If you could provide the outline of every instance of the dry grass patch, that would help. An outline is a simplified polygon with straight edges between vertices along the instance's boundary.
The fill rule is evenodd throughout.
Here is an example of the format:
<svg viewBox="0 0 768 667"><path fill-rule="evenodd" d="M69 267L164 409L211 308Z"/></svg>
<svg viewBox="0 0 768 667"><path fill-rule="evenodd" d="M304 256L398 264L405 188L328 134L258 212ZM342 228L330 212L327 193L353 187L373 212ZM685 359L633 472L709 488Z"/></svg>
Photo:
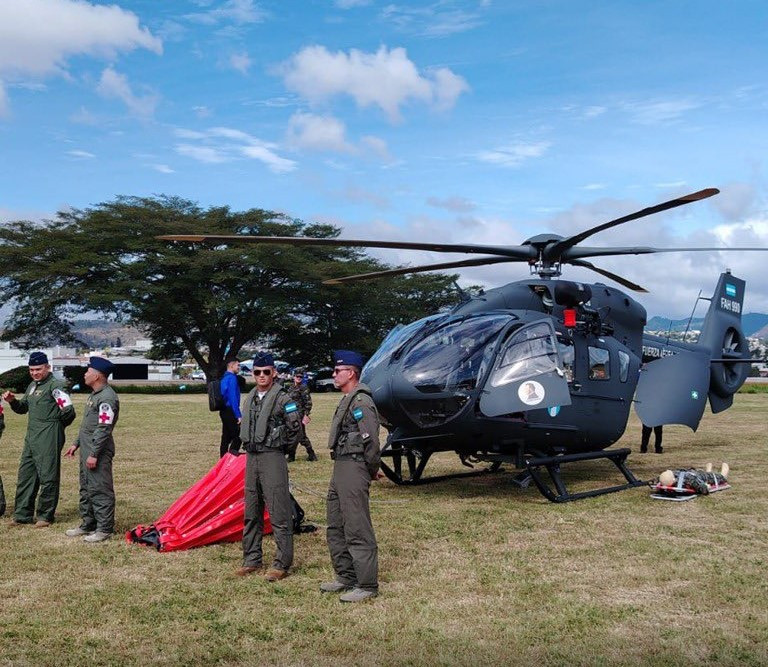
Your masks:
<svg viewBox="0 0 768 667"><path fill-rule="evenodd" d="M534 489L519 490L511 484L512 472L403 489L383 480L374 485L372 511L380 546L381 595L374 603L347 607L316 589L331 574L323 532L296 537L296 571L288 580L270 586L262 578L235 579L231 572L240 564L240 545L220 545L164 555L115 540L99 546L65 538L63 529L77 524L77 464L65 460L59 523L46 530L0 528L0 664L90 664L439 665L587 665L720 663L762 665L768 663L768 588L766 584L768 441L765 430L768 394L738 395L733 409L717 417L707 415L696 435L681 427L665 428L665 455L632 453L629 464L640 478L649 479L665 468L731 463L734 489L682 504L651 501L643 488L563 505L548 504ZM219 420L206 409L204 396L125 396L122 400L115 465L118 530L153 521L216 461ZM310 433L322 460L306 463L303 448L290 472L309 520L324 523L324 494L332 466L323 443L339 395L318 395ZM0 445L0 468L11 502L26 419L8 413L6 434ZM612 468L586 463L573 466L566 479L574 491L616 481ZM440 454L427 470L434 473L463 470L454 454ZM634 418L619 446L638 448L640 425Z"/></svg>

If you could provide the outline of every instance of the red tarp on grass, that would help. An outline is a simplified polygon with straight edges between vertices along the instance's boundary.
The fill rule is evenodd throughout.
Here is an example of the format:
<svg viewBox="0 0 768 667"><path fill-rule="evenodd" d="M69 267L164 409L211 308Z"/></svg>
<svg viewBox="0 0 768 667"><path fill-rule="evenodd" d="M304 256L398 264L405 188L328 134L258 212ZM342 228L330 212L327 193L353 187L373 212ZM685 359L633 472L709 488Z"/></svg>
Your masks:
<svg viewBox="0 0 768 667"><path fill-rule="evenodd" d="M134 530L126 532L126 540L154 547L161 551L176 551L221 542L239 542L242 538L244 511L244 483L246 456L227 454L199 481L187 490L155 523L148 526L139 525ZM271 533L272 529L266 509L264 515L264 534Z"/></svg>

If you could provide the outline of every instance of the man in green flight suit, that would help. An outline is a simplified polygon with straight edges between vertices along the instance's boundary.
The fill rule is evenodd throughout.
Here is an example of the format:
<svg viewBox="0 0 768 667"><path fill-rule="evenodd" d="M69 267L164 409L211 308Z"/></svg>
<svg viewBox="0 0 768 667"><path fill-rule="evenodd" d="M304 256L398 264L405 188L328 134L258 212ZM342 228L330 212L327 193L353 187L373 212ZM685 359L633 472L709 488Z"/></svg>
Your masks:
<svg viewBox="0 0 768 667"><path fill-rule="evenodd" d="M19 466L13 520L14 525L33 523L36 496L37 500L37 521L34 525L38 528L50 526L53 521L59 497L60 481L60 456L65 440L64 428L75 420L75 409L66 390L66 383L53 377L47 356L44 352L33 352L29 359L29 372L32 380L23 397L18 398L9 390L2 395L13 411L19 414L29 414L27 432Z"/></svg>
<svg viewBox="0 0 768 667"><path fill-rule="evenodd" d="M0 475L0 517L4 516L6 508L6 502L2 480L2 478ZM2 405L0 405L0 436L2 436L5 426L3 411Z"/></svg>
<svg viewBox="0 0 768 667"><path fill-rule="evenodd" d="M377 410L372 398L370 389L359 380L363 359L359 353L348 350L339 350L334 353L334 384L345 394L336 410L332 420L329 435L329 446L334 465L327 498L327 541L336 577L334 581L321 584L321 591L329 593L341 593L340 602L361 602L378 595L378 567L377 544L370 516L369 499L370 482L376 478L380 463L379 429L380 424Z"/></svg>
<svg viewBox="0 0 768 667"><path fill-rule="evenodd" d="M243 566L236 571L237 576L245 576L264 569L262 546L265 506L268 511L276 546L276 552L272 567L266 573L266 580L272 582L286 578L293 561L293 530L292 503L288 481L288 468L285 455L289 447L294 445L300 432L301 416L298 405L291 399L281 384L275 383L276 371L272 353L259 352L253 360L252 370L256 386L247 396L243 405L240 429L240 440L247 454L245 480L245 501L243 539Z"/></svg>
<svg viewBox="0 0 768 667"><path fill-rule="evenodd" d="M297 404L301 413L301 420L300 435L296 444L289 448L287 458L289 462L294 461L298 445L302 445L306 448L309 462L318 460L306 431L306 427L311 420L310 413L312 409L312 400L309 388L304 381L304 372L300 369L295 369L293 375L293 382L287 389L290 396Z"/></svg>
<svg viewBox="0 0 768 667"><path fill-rule="evenodd" d="M112 466L115 449L113 431L119 416L119 400L115 391L108 383L108 378L115 367L111 362L101 357L91 356L84 378L85 383L93 391L88 398L77 441L65 452L67 457L73 458L78 448L80 449L80 469L79 473L80 491L79 509L81 518L80 526L66 531L68 537L84 536L84 542L95 543L108 540L114 531L115 501Z"/></svg>

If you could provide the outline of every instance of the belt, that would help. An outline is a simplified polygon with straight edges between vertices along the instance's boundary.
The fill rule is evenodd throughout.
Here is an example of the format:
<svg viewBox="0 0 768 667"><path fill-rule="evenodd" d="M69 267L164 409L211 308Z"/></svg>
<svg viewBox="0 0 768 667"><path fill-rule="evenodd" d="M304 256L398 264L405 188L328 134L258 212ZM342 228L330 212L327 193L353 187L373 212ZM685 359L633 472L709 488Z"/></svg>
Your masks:
<svg viewBox="0 0 768 667"><path fill-rule="evenodd" d="M357 454L350 454L338 455L335 451L331 451L331 456L332 460L339 461L348 461L365 462L363 455Z"/></svg>

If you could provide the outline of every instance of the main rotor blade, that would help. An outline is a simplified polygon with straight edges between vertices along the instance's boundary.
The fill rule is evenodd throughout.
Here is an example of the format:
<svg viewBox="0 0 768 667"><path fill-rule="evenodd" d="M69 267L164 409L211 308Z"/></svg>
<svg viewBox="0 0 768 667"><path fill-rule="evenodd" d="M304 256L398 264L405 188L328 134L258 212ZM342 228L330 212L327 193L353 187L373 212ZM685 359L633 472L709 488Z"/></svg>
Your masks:
<svg viewBox="0 0 768 667"><path fill-rule="evenodd" d="M644 247L616 247L608 248L586 247L576 247L565 251L562 256L562 261L566 262L585 257L632 255L661 253L684 252L744 251L768 251L768 248L762 247L688 247L666 248Z"/></svg>
<svg viewBox="0 0 768 667"><path fill-rule="evenodd" d="M581 260L575 260L573 261L569 261L570 264L590 269L634 291L646 293L649 291L648 290L618 275L604 269L599 268L588 262Z"/></svg>
<svg viewBox="0 0 768 667"><path fill-rule="evenodd" d="M710 197L721 192L716 188L707 188L654 206L648 207L636 212L602 224L565 239L555 244L547 253L547 257L551 259L557 259L568 249L576 245L592 235L609 228L656 213L674 208Z"/></svg>
<svg viewBox="0 0 768 667"><path fill-rule="evenodd" d="M161 240L199 242L224 243L245 243L266 244L332 246L424 250L435 252L492 254L522 260L535 259L536 255L535 249L529 246L489 246L469 244L452 244L372 240L362 240L327 238L267 236L223 235L163 235L155 237Z"/></svg>
<svg viewBox="0 0 768 667"><path fill-rule="evenodd" d="M352 282L376 279L386 277L445 269L472 266L477 266L509 262L525 261L502 257L481 257L481 258L459 261L417 266L413 267L402 267L395 269L360 274L344 277L325 280L322 284L329 285L335 285Z"/></svg>

